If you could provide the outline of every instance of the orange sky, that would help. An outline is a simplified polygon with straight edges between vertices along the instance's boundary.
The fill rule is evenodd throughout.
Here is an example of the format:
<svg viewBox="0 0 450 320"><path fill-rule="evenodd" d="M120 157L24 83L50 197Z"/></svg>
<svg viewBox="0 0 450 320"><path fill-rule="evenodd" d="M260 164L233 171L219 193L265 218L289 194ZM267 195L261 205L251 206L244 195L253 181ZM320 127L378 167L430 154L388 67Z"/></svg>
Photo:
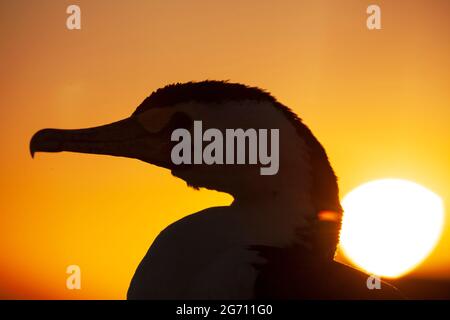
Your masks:
<svg viewBox="0 0 450 320"><path fill-rule="evenodd" d="M28 154L28 142L34 132L45 127L77 128L108 123L128 116L140 102L154 90L169 83L209 79L228 79L265 88L300 115L324 145L339 179L342 195L360 184L373 179L389 177L405 178L422 184L441 196L448 207L450 200L450 105L450 36L450 4L449 0L343 1L306 0L280 1L131 1L102 0L90 1L0 1L0 121L2 129L0 167L0 298L124 298L134 270L158 232L171 222L203 208L230 203L232 197L212 191L194 191L162 169L128 159L78 154L38 154L34 161ZM450 229L448 210L445 232L435 251L415 272L421 276L450 277ZM70 291L65 288L65 267L76 263L82 268L82 290ZM367 6L374 2L382 8L382 31L368 31L365 25ZM68 4L79 4L82 11L82 31L70 31L65 28Z"/></svg>

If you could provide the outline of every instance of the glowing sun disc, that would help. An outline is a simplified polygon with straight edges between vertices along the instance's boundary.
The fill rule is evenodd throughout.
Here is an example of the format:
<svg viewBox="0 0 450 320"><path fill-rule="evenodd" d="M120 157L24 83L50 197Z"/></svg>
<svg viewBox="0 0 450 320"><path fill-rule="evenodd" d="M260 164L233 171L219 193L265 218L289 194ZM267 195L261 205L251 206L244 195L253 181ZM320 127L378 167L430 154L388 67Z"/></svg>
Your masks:
<svg viewBox="0 0 450 320"><path fill-rule="evenodd" d="M369 182L362 185L353 190L344 197L342 204L344 211L340 240L340 247L344 254L348 258L357 266L372 274L388 277L398 277L412 270L428 256L437 243L442 232L444 221L444 210L441 198L429 190L420 185L406 180L396 179L383 179Z"/></svg>

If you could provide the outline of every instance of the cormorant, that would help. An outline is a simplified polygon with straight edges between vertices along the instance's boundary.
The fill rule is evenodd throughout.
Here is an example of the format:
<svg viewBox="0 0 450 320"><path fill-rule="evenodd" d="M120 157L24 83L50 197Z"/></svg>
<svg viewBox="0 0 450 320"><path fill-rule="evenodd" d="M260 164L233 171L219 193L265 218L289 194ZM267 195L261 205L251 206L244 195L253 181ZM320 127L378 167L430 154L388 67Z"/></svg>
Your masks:
<svg viewBox="0 0 450 320"><path fill-rule="evenodd" d="M324 149L309 129L290 109L279 102L271 95L261 89L240 84L220 81L205 81L169 85L154 92L142 102L130 117L114 123L98 127L74 130L44 129L34 135L30 143L30 153L67 151L135 158L170 170L173 175L184 180L190 187L213 189L231 194L235 198L231 206L210 208L187 216L164 229L155 240L135 272L128 293L128 299L246 299L263 298L286 299L381 299L402 298L396 289L383 282L381 290L369 290L366 285L368 275L333 260L339 237L342 209L339 201L337 180ZM182 128L192 131L194 121L202 121L203 128L215 128L223 132L228 128L279 129L279 171L273 175L260 175L260 165L248 164L188 164L174 165L170 158L174 143L170 136L175 129Z"/></svg>

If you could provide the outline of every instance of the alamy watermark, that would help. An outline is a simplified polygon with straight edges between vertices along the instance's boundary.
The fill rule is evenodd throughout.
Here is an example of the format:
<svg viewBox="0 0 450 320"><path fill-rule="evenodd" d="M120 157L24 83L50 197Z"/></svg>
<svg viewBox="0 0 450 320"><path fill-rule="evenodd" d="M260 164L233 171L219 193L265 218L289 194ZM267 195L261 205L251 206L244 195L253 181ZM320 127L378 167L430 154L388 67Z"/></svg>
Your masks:
<svg viewBox="0 0 450 320"><path fill-rule="evenodd" d="M380 5L372 4L367 7L366 12L369 16L368 16L366 21L366 25L369 30L381 30L381 10ZM66 25L67 29L72 30L81 30L81 10L80 6L76 5L69 5L66 10L66 13L70 15L66 18Z"/></svg>
<svg viewBox="0 0 450 320"><path fill-rule="evenodd" d="M66 273L70 275L66 278L66 288L70 290L80 290L81 288L81 268L77 265L69 265L66 269Z"/></svg>
<svg viewBox="0 0 450 320"><path fill-rule="evenodd" d="M77 5L69 5L66 10L66 13L69 14L66 21L66 25L67 29L72 30L80 30L81 28L81 8Z"/></svg>
<svg viewBox="0 0 450 320"><path fill-rule="evenodd" d="M381 28L381 8L377 5L373 4L368 6L366 11L369 15L366 21L366 25L369 30L380 30Z"/></svg>
<svg viewBox="0 0 450 320"><path fill-rule="evenodd" d="M215 164L224 165L239 164L258 164L265 166L260 168L260 175L274 175L278 173L279 167L279 129L248 129L244 131L243 129L225 129L225 137L220 129L210 128L203 132L202 121L194 121L193 137L188 129L179 128L173 131L171 137L171 141L179 142L173 148L171 152L171 159L174 165L189 164L193 164L197 165L204 164L210 165ZM269 130L270 132L270 153L268 152L269 144ZM192 142L193 144L193 158L191 150ZM204 148L203 142L209 142ZM248 163L246 161L248 157Z"/></svg>
<svg viewBox="0 0 450 320"><path fill-rule="evenodd" d="M366 285L369 290L375 290L373 289L380 290L381 288L381 279L379 276L375 275L371 275L367 278Z"/></svg>

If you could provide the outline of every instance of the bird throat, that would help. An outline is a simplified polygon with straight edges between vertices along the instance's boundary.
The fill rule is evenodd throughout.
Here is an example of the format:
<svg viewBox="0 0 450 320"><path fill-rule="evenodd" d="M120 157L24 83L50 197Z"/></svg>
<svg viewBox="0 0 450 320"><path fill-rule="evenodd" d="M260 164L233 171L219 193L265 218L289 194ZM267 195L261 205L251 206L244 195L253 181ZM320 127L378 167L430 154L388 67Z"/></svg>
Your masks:
<svg viewBox="0 0 450 320"><path fill-rule="evenodd" d="M286 194L274 196L270 199L260 199L256 202L249 202L245 200L236 200L231 206L232 211L236 216L234 217L244 229L243 235L249 236L244 240L252 245L265 245L279 247L284 247L292 245L299 245L304 247L310 249L311 245L309 240L313 231L315 216L316 213L308 194L302 194L292 197Z"/></svg>

